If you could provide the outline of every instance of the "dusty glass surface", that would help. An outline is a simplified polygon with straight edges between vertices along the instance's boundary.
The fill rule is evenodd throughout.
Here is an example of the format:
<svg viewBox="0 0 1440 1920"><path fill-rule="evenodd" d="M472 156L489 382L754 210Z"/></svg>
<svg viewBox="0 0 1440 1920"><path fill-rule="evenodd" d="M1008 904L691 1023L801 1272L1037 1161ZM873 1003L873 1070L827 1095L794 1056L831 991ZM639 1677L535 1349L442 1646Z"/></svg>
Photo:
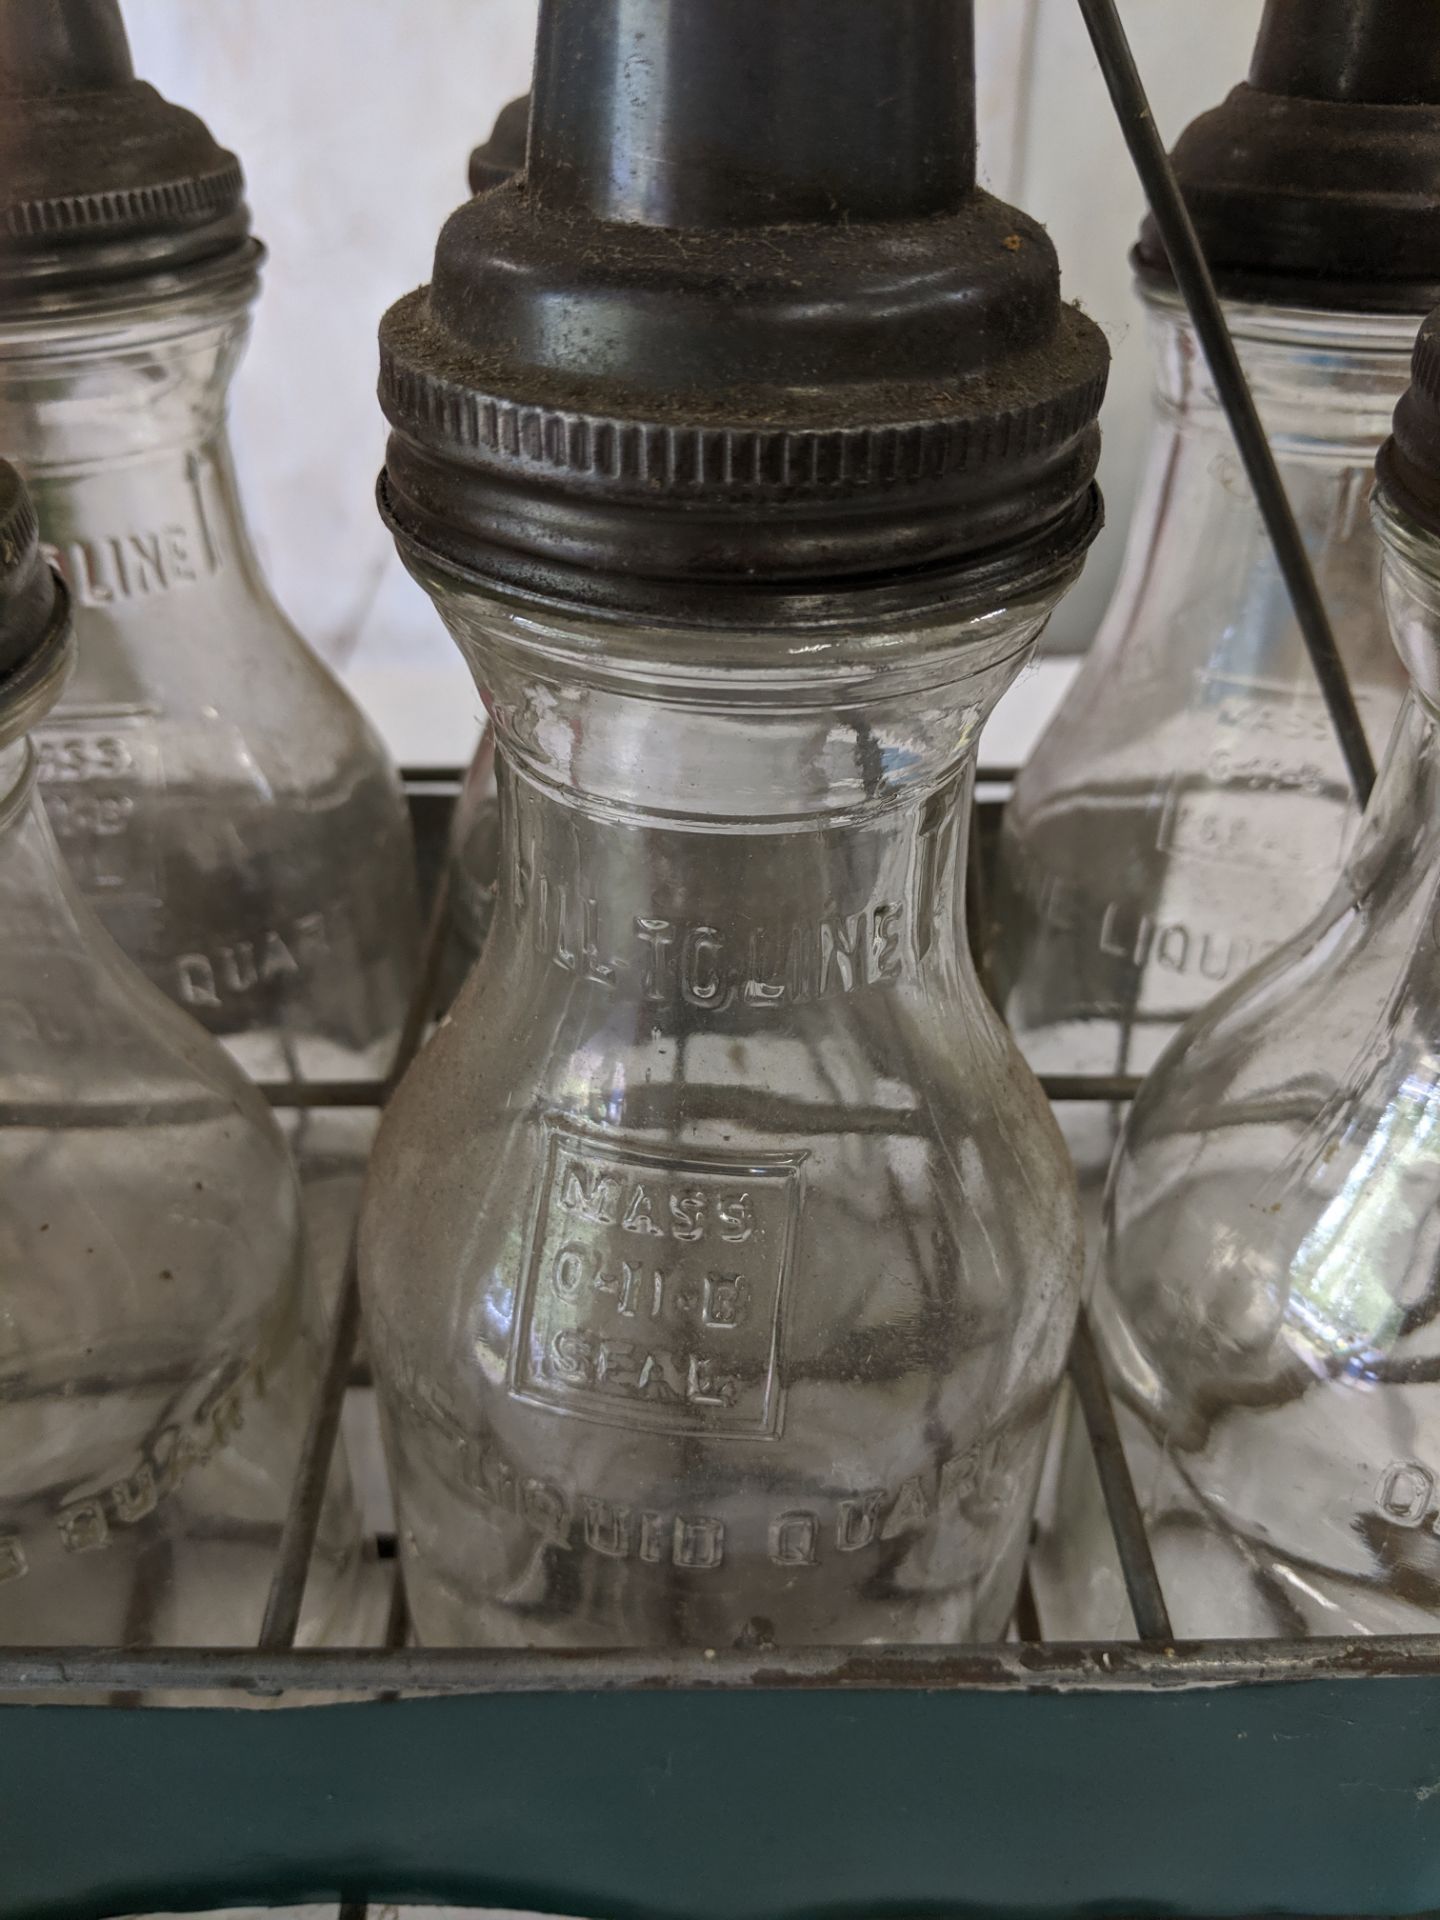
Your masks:
<svg viewBox="0 0 1440 1920"><path fill-rule="evenodd" d="M1267 536L1188 318L1173 295L1145 292L1155 354L1157 427L1116 595L1072 690L1019 779L1003 825L988 950L1007 1018L1038 1072L1144 1073L1186 1017L1303 925L1332 889L1355 819L1346 772ZM1405 689L1380 609L1379 551L1368 512L1375 456L1407 380L1416 319L1227 305L1227 315L1307 545L1373 749L1382 752ZM1083 1184L1097 1190L1110 1156L1119 1114L1097 1105L1062 1109Z"/></svg>
<svg viewBox="0 0 1440 1920"><path fill-rule="evenodd" d="M362 1225L362 1280L398 1496L407 1593L425 1643L706 1645L996 1638L1007 1624L1023 1559L1033 1487L1075 1307L1078 1233L1073 1188L1049 1110L980 990L957 930L975 743L983 717L1023 663L1063 581L1017 605L894 630L735 634L563 624L427 579L488 700L499 746L500 898L483 957L387 1113L370 1172Z"/></svg>
<svg viewBox="0 0 1440 1920"><path fill-rule="evenodd" d="M217 1035L251 1076L280 1081L370 1077L388 1070L413 973L417 932L412 853L403 797L379 741L352 701L282 615L261 577L237 499L225 428L226 389L243 348L256 283L253 267L221 263L149 302L93 301L0 325L0 441L28 478L51 554L71 585L80 660L61 707L36 734L42 795L66 859L110 932L159 987ZM367 1112L287 1115L323 1270L335 1271L374 1122Z"/></svg>
<svg viewBox="0 0 1440 1920"><path fill-rule="evenodd" d="M441 1003L448 1005L483 948L495 913L500 853L500 824L494 731L487 725L466 775L452 818L447 857L449 876L449 925L440 983Z"/></svg>
<svg viewBox="0 0 1440 1920"><path fill-rule="evenodd" d="M1177 1633L1184 1636L1434 1631L1440 1601L1440 1300L1436 1279L1440 1238L1440 715L1421 691L1440 685L1440 543L1389 512L1381 500L1386 593L1398 645L1415 681L1358 841L1332 898L1308 928L1187 1025L1146 1082L1121 1143L1107 1197L1107 1233L1094 1313L1120 1408L1126 1450ZM1130 1634L1087 1447L1076 1422L1066 1440L1057 1523L1043 1533L1034 1568L1046 1632L1068 1638Z"/></svg>
<svg viewBox="0 0 1440 1920"><path fill-rule="evenodd" d="M95 921L59 854L35 792L33 752L14 738L0 750L0 1564L0 1644L246 1645L258 1636L299 1447L318 1380L317 1315L303 1275L298 1192L284 1144L268 1110L220 1048L142 978ZM300 1620L301 1642L355 1640L373 1627L376 1601L343 1460L338 1454Z"/></svg>

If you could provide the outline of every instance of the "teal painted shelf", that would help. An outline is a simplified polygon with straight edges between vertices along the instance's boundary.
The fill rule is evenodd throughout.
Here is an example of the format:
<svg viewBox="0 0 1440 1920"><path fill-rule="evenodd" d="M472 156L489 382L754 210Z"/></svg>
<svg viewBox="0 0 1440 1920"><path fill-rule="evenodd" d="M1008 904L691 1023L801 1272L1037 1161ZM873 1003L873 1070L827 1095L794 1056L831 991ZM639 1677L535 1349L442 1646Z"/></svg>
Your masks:
<svg viewBox="0 0 1440 1920"><path fill-rule="evenodd" d="M830 1917L1335 1914L1412 1915L1440 1909L1440 1674L1108 1690L1090 1679L1072 1692L1054 1661L1045 1682L947 1687L523 1691L333 1705L193 1708L45 1705L0 1707L0 1917L29 1920L310 1899L436 1901L628 1920L819 1920Z"/></svg>

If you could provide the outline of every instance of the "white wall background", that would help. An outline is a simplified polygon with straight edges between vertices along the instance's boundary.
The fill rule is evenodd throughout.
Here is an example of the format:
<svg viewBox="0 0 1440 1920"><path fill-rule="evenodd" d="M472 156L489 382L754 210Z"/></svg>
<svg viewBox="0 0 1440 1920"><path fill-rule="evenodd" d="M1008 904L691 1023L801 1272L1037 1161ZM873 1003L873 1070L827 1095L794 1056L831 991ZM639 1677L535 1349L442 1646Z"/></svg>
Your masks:
<svg viewBox="0 0 1440 1920"><path fill-rule="evenodd" d="M438 226L465 191L465 161L503 103L527 87L536 0L124 0L138 71L170 97L200 112L246 165L256 229L271 249L254 344L235 391L236 444L253 524L278 595L307 634L377 709L401 702L417 716L402 745L410 758L430 743L426 713L434 713L434 757L449 758L478 708L466 676L424 598L401 571L372 504L384 433L374 394L376 321L389 300L426 278ZM1105 326L1116 356L1102 474L1111 519L1102 543L1052 627L1049 645L1072 651L1086 646L1112 585L1147 423L1147 358L1126 262L1143 208L1074 0L978 0L982 174L990 187L1047 222L1060 251L1068 290ZM1262 0L1122 0L1122 8L1166 138L1244 75Z"/></svg>

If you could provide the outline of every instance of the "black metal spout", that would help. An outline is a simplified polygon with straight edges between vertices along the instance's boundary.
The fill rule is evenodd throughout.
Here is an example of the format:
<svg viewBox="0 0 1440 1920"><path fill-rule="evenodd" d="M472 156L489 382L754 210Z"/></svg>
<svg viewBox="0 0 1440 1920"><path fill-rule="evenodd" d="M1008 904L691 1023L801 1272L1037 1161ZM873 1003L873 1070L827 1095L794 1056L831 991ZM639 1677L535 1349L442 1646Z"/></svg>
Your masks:
<svg viewBox="0 0 1440 1920"><path fill-rule="evenodd" d="M540 13L529 158L530 189L550 206L581 208L601 220L674 228L739 227L803 222L905 220L955 212L975 186L973 0L548 0Z"/></svg>
<svg viewBox="0 0 1440 1920"><path fill-rule="evenodd" d="M0 9L0 97L8 98L105 89L134 79L134 71L127 36L117 0L5 0Z"/></svg>
<svg viewBox="0 0 1440 1920"><path fill-rule="evenodd" d="M513 177L525 164L530 108L529 94L509 102L500 112L489 138L472 151L469 162L468 177L472 194L488 190Z"/></svg>
<svg viewBox="0 0 1440 1920"><path fill-rule="evenodd" d="M1440 104L1440 10L1433 0L1269 0L1258 36L1249 83L1261 92L1316 100L1378 104Z"/></svg>

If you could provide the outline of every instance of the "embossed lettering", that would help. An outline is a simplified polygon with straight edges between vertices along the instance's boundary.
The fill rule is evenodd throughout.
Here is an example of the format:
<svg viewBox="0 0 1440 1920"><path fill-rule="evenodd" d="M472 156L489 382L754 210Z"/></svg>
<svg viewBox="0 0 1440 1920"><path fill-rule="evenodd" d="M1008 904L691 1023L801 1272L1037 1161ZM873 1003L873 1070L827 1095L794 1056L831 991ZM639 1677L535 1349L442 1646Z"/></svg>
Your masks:
<svg viewBox="0 0 1440 1920"><path fill-rule="evenodd" d="M301 972L299 963L279 934L272 931L265 934L260 958L259 971L260 979L267 982L277 978L297 975Z"/></svg>
<svg viewBox="0 0 1440 1920"><path fill-rule="evenodd" d="M860 927L863 916L859 915L847 918L822 920L819 927L820 959L819 993L823 996L833 991L838 979L838 991L847 993L853 989L856 981L855 953L861 937Z"/></svg>
<svg viewBox="0 0 1440 1920"><path fill-rule="evenodd" d="M974 1491L979 1479L982 1449L972 1448L964 1453L952 1456L942 1463L938 1481L938 1504L943 1511L953 1511Z"/></svg>
<svg viewBox="0 0 1440 1920"><path fill-rule="evenodd" d="M675 1359L668 1353L651 1351L647 1353L637 1375L636 1386L638 1395L672 1403L684 1400L687 1385L686 1378Z"/></svg>
<svg viewBox="0 0 1440 1920"><path fill-rule="evenodd" d="M75 874L87 894L152 903L159 898L159 859L154 837L133 831L148 792L164 790L160 745L151 728L152 712L114 706L91 713L76 712L34 734L45 810Z"/></svg>
<svg viewBox="0 0 1440 1920"><path fill-rule="evenodd" d="M790 938L773 929L758 929L751 930L746 975L742 990L744 1001L751 1006L777 1005L783 1002L791 990L788 962Z"/></svg>
<svg viewBox="0 0 1440 1920"><path fill-rule="evenodd" d="M58 1516L58 1526L67 1552L83 1552L95 1550L106 1546L109 1536L109 1526L103 1506L99 1498L91 1497L63 1509Z"/></svg>
<svg viewBox="0 0 1440 1920"><path fill-rule="evenodd" d="M705 1277L703 1316L706 1325L712 1327L735 1328L744 1322L749 1293L748 1287L742 1275L713 1273Z"/></svg>
<svg viewBox="0 0 1440 1920"><path fill-rule="evenodd" d="M594 984L608 988L614 986L619 963L603 954L600 900L579 892L543 868L536 870L538 852L532 845L527 865L512 849L512 883L517 909L533 899L536 906L529 930L534 951L564 971L582 976Z"/></svg>
<svg viewBox="0 0 1440 1920"><path fill-rule="evenodd" d="M677 1515L674 1521L672 1555L674 1565L697 1570L711 1570L723 1563L725 1530L723 1522L718 1519L706 1517L691 1518Z"/></svg>
<svg viewBox="0 0 1440 1920"><path fill-rule="evenodd" d="M636 932L646 953L642 990L646 999L658 1002L668 1001L673 993L673 984L670 957L674 942L674 930L670 920L637 916Z"/></svg>
<svg viewBox="0 0 1440 1920"><path fill-rule="evenodd" d="M446 1460L459 1459L465 1483L483 1502L523 1523L551 1544L593 1552L603 1557L705 1569L720 1564L726 1547L726 1525L716 1516L694 1516L636 1505L603 1489L565 1490L526 1475L504 1456L492 1433L467 1433L436 1386L407 1370L402 1340L394 1339L397 1373L410 1404L438 1431ZM834 1494L801 1507L779 1505L757 1519L758 1533L746 1536L777 1565L798 1568L822 1564L828 1541L842 1554L872 1549L881 1541L923 1532L976 1496L989 1508L1015 1498L1017 1461L1033 1452L1033 1434L1002 1431L905 1479L892 1492L881 1488ZM1417 1524L1418 1497L1406 1491L1400 1497L1406 1524ZM1381 1477L1380 1500L1397 1497ZM1394 1471L1404 1478L1412 1463L1396 1463ZM1427 1470L1420 1468L1421 1488L1429 1484Z"/></svg>
<svg viewBox="0 0 1440 1920"><path fill-rule="evenodd" d="M633 1188L621 1223L628 1231L658 1236L663 1235L664 1229L656 1223L651 1202L643 1184L637 1182Z"/></svg>
<svg viewBox="0 0 1440 1920"><path fill-rule="evenodd" d="M898 904L876 906L872 911L872 934L864 948L866 985L873 985L892 982L900 977L902 965L901 937L903 926L903 910Z"/></svg>
<svg viewBox="0 0 1440 1920"><path fill-rule="evenodd" d="M184 953L175 960L178 997L185 1005L219 1009L229 1000L245 998L280 981L290 981L319 968L329 952L330 938L326 913L316 910L300 916L286 929L266 929L209 950Z"/></svg>
<svg viewBox="0 0 1440 1920"><path fill-rule="evenodd" d="M788 1511L773 1517L769 1530L769 1557L777 1566L813 1565L817 1558L818 1519L811 1511Z"/></svg>
<svg viewBox="0 0 1440 1920"><path fill-rule="evenodd" d="M237 994L249 992L257 983L259 977L253 944L247 941L243 941L221 951L221 964L226 990Z"/></svg>
<svg viewBox="0 0 1440 1920"><path fill-rule="evenodd" d="M581 1385L588 1384L593 1377L591 1344L587 1337L572 1328L565 1328L556 1333L552 1340L549 1358L551 1371L557 1379Z"/></svg>
<svg viewBox="0 0 1440 1920"><path fill-rule="evenodd" d="M633 926L642 951L642 990L647 1000L658 1005L680 1003L709 1011L725 1010L737 997L750 1008L779 1007L886 985L903 976L905 909L885 901L850 913L831 912L811 922L751 925L731 929L716 923L686 924L667 917L637 916Z"/></svg>
<svg viewBox="0 0 1440 1920"><path fill-rule="evenodd" d="M917 1476L904 1481L898 1492L894 1503L881 1528L881 1538L887 1541L922 1526L928 1521L933 1510L921 1481Z"/></svg>
<svg viewBox="0 0 1440 1920"><path fill-rule="evenodd" d="M587 1496L583 1502L585 1542L589 1547L607 1557L627 1559L632 1551L632 1510L629 1506L615 1505Z"/></svg>
<svg viewBox="0 0 1440 1920"><path fill-rule="evenodd" d="M749 1239L753 1230L753 1216L749 1194L742 1191L734 1194L723 1194L718 1201L716 1210L722 1240L733 1243L743 1242Z"/></svg>
<svg viewBox="0 0 1440 1920"><path fill-rule="evenodd" d="M723 944L720 935L712 926L691 927L686 933L681 951L680 981L683 998L693 1007L719 1008L729 1003L730 994L724 983L721 966Z"/></svg>
<svg viewBox="0 0 1440 1920"><path fill-rule="evenodd" d="M202 576L194 558L192 529L171 522L159 528L110 535L46 546L46 553L65 578L77 603L89 606L108 606L118 601L154 597L197 582ZM209 574L220 571L220 556L211 543L202 539Z"/></svg>
<svg viewBox="0 0 1440 1920"><path fill-rule="evenodd" d="M1171 925L1162 930L1155 949L1157 965L1180 974L1186 972L1190 949L1190 935L1188 929L1181 925Z"/></svg>
<svg viewBox="0 0 1440 1920"><path fill-rule="evenodd" d="M613 963L601 959L599 945L599 904L595 899L586 897L582 903L582 929L581 956L584 961L586 977L596 984L606 986L614 985L616 973Z"/></svg>
<svg viewBox="0 0 1440 1920"><path fill-rule="evenodd" d="M777 1355L781 1300L793 1238L801 1155L785 1155L757 1166L753 1155L669 1156L551 1122L547 1161L511 1345L511 1391L612 1423L677 1431L768 1435L778 1431L783 1402Z"/></svg>
<svg viewBox="0 0 1440 1920"><path fill-rule="evenodd" d="M637 1386L641 1365L638 1346L632 1341L605 1340L599 1343L595 1363L595 1380L597 1385L623 1391Z"/></svg>
<svg viewBox="0 0 1440 1920"><path fill-rule="evenodd" d="M578 1293L582 1280L583 1267L582 1256L576 1248L568 1246L561 1249L556 1256L551 1275L551 1284L562 1299L573 1300Z"/></svg>
<svg viewBox="0 0 1440 1920"><path fill-rule="evenodd" d="M521 1489L524 1517L535 1530L557 1543L564 1543L568 1531L568 1513L564 1497L557 1489L542 1480L531 1477L524 1480Z"/></svg>
<svg viewBox="0 0 1440 1920"><path fill-rule="evenodd" d="M1232 937L1220 938L1207 932L1201 936L1199 955L1199 971L1203 978L1216 982L1222 982L1233 972L1237 970L1235 965L1236 943Z"/></svg>
<svg viewBox="0 0 1440 1920"><path fill-rule="evenodd" d="M187 1005L217 1008L221 1005L213 965L204 954L188 954L180 957L177 963L180 999Z"/></svg>
<svg viewBox="0 0 1440 1920"><path fill-rule="evenodd" d="M729 1407L734 1405L739 1393L739 1382L732 1376L719 1374L714 1359L692 1354L689 1358L687 1373L687 1397L696 1404L719 1407Z"/></svg>
<svg viewBox="0 0 1440 1920"><path fill-rule="evenodd" d="M1423 1523L1430 1509L1436 1488L1435 1476L1427 1467L1416 1461L1396 1461L1387 1466L1378 1483L1375 1496L1376 1504L1388 1520L1405 1527L1418 1527Z"/></svg>
<svg viewBox="0 0 1440 1920"><path fill-rule="evenodd" d="M703 1238L706 1196L692 1187L669 1194L669 1207L672 1237L681 1242L694 1242Z"/></svg>
<svg viewBox="0 0 1440 1920"><path fill-rule="evenodd" d="M839 1502L836 1532L836 1545L841 1552L853 1552L870 1545L877 1536L880 1516L886 1497L884 1491L871 1491Z"/></svg>
<svg viewBox="0 0 1440 1920"><path fill-rule="evenodd" d="M560 1198L562 1206L590 1221L605 1225L614 1224L622 1185L615 1174L587 1165L582 1160L571 1158L565 1165Z"/></svg>
<svg viewBox="0 0 1440 1920"><path fill-rule="evenodd" d="M133 1524L153 1511L158 1503L159 1496L153 1468L146 1461L128 1478L116 1483L110 1490L114 1514L117 1520L129 1524Z"/></svg>

